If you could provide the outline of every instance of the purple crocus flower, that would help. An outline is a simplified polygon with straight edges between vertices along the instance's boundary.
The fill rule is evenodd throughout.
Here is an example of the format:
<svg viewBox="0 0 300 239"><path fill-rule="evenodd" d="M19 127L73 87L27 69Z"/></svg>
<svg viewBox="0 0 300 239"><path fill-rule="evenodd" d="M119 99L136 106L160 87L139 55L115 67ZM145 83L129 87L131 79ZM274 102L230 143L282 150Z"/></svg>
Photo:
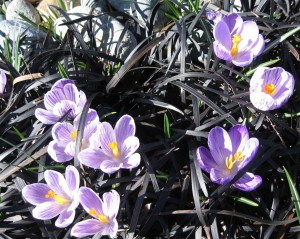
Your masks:
<svg viewBox="0 0 300 239"><path fill-rule="evenodd" d="M59 122L54 125L52 129L52 136L54 140L49 143L48 149L48 153L54 161L59 162L65 162L70 160L74 157L75 153L75 148L76 140L78 129L79 122L81 115L76 115L78 116L74 119L74 123L73 125L67 122ZM99 133L97 133L97 128L100 123L99 118L96 111L90 108L85 119L85 124L83 136L82 141L81 150L88 148L99 148L100 144L99 143L100 139L99 138Z"/></svg>
<svg viewBox="0 0 300 239"><path fill-rule="evenodd" d="M101 123L99 127L100 141L101 149L95 149L89 148L79 153L78 158L81 163L92 168L96 169L100 169L104 172L110 174L115 172L121 168L131 169L137 167L140 163L140 154L134 152L138 149L139 145L139 139L133 135L135 135L135 125L134 121L132 117L128 115L125 115L120 118L116 124L115 128L114 130L109 123L105 122Z"/></svg>
<svg viewBox="0 0 300 239"><path fill-rule="evenodd" d="M79 199L81 204L86 212L94 218L92 219L88 219L75 224L71 231L71 235L79 238L100 233L103 235L108 235L112 237L116 236L118 228L118 224L116 218L119 210L120 198L119 194L114 190L103 194L103 202L99 197L94 191L89 188L85 187L81 187L79 190Z"/></svg>
<svg viewBox="0 0 300 239"><path fill-rule="evenodd" d="M220 11L216 11L216 12L210 9L209 9L207 10L206 11L206 17L207 19L212 21L216 24L218 22L224 17L222 13Z"/></svg>
<svg viewBox="0 0 300 239"><path fill-rule="evenodd" d="M0 95L4 93L5 87L7 82L7 78L3 70L0 70Z"/></svg>
<svg viewBox="0 0 300 239"><path fill-rule="evenodd" d="M29 185L25 186L22 191L23 197L30 203L36 206L32 211L32 214L34 218L42 220L46 220L51 219L57 216L58 217L55 223L55 226L62 228L66 227L72 223L74 219L75 215L75 210L79 204L78 192L79 186L79 174L77 170L74 166L67 166L65 173L65 178L61 173L51 170L46 170L44 174L45 180L47 184L41 183L36 183Z"/></svg>
<svg viewBox="0 0 300 239"><path fill-rule="evenodd" d="M46 93L44 99L44 103L46 110L40 108L36 109L35 114L38 120L45 124L54 124L63 116L70 110L71 110L68 115L68 119L74 119L76 115L83 111L82 110L86 102L86 96L83 91L79 91L75 85L73 80L65 79L61 79L52 86L51 90Z"/></svg>
<svg viewBox="0 0 300 239"><path fill-rule="evenodd" d="M259 143L257 138L249 138L249 134L247 128L242 125L235 125L230 129L228 133L222 128L217 126L210 131L208 137L208 142L209 150L205 147L202 146L197 149L196 154L197 161L202 169L210 174L211 180L215 183L222 184L226 184L230 182L238 172L240 170L246 166L254 157L259 147ZM247 172L242 177L233 184L233 186L243 191L250 191L256 189L261 184L262 180L260 176Z"/></svg>
<svg viewBox="0 0 300 239"><path fill-rule="evenodd" d="M250 81L250 99L253 105L258 109L265 111L277 109L286 103L293 93L295 82L294 78L291 74L280 67L268 68L270 67L259 67L255 72L252 77Z"/></svg>
<svg viewBox="0 0 300 239"><path fill-rule="evenodd" d="M214 51L218 58L231 62L235 65L241 67L246 66L252 63L253 58L261 54L265 46L265 42L263 36L259 34L259 30L257 24L253 21L244 21L237 13L232 13L225 17L216 24L213 32L215 40L213 44L214 48Z"/></svg>

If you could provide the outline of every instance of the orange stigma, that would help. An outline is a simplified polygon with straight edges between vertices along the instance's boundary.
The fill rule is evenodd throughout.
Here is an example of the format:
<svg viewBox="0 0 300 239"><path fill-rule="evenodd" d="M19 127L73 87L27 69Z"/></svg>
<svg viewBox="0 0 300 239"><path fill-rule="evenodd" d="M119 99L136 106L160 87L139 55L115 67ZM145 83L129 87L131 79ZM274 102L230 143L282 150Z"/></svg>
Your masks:
<svg viewBox="0 0 300 239"><path fill-rule="evenodd" d="M240 35L236 34L233 35L232 43L233 41L233 45L230 53L233 58L237 53L238 51L238 45L241 40L243 40Z"/></svg>
<svg viewBox="0 0 300 239"><path fill-rule="evenodd" d="M115 158L119 158L120 156L118 148L118 146L117 142L113 142L109 144L109 148L112 149L113 154Z"/></svg>
<svg viewBox="0 0 300 239"><path fill-rule="evenodd" d="M74 142L75 141L76 141L78 130L72 130L74 131L70 132L70 136Z"/></svg>
<svg viewBox="0 0 300 239"><path fill-rule="evenodd" d="M67 199L66 199L63 197L56 194L51 190L50 189L47 193L46 195L45 193L45 198L54 198L57 203L60 204L68 204L70 201Z"/></svg>
<svg viewBox="0 0 300 239"><path fill-rule="evenodd" d="M89 214L98 218L98 220L104 224L106 224L108 221L108 217L100 213L97 213L95 209L93 207L89 212Z"/></svg>
<svg viewBox="0 0 300 239"><path fill-rule="evenodd" d="M264 92L267 94L275 94L276 93L276 89L275 85L271 83L272 84L266 84L264 87Z"/></svg>

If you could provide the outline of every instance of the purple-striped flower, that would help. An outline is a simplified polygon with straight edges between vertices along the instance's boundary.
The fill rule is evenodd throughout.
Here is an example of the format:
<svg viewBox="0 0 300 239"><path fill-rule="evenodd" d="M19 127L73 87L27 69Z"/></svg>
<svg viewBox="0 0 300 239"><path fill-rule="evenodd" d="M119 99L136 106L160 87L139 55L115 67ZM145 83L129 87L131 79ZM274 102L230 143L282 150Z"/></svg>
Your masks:
<svg viewBox="0 0 300 239"><path fill-rule="evenodd" d="M218 22L224 17L222 13L219 11L214 11L210 9L206 10L206 17L207 19L212 21L216 24Z"/></svg>
<svg viewBox="0 0 300 239"><path fill-rule="evenodd" d="M54 124L63 116L70 110L68 115L68 119L74 119L76 115L82 112L82 110L86 102L86 96L83 91L79 91L75 85L73 80L65 79L61 79L52 86L51 90L46 93L44 99L44 103L46 110L40 108L36 109L35 114L38 120L45 124Z"/></svg>
<svg viewBox="0 0 300 239"><path fill-rule="evenodd" d="M74 158L75 152L75 147L80 117L82 115L78 115L74 120L74 124L73 125L67 122L59 122L54 125L52 129L52 133L53 141L50 142L48 148L48 153L51 157L51 158L57 162L65 162L70 160ZM99 141L100 143L99 134L97 131L98 125L100 124L98 115L95 110L90 109L86 116L85 123L84 132L81 145L81 150L88 148L99 148Z"/></svg>
<svg viewBox="0 0 300 239"><path fill-rule="evenodd" d="M263 36L259 34L259 30L257 24L253 21L244 21L237 13L232 13L225 17L216 24L213 32L215 40L213 44L215 53L218 58L231 62L235 65L241 67L246 66L252 63L253 58L261 54L265 46L265 42Z"/></svg>
<svg viewBox="0 0 300 239"><path fill-rule="evenodd" d="M120 198L119 194L114 190L103 194L103 202L99 197L94 191L89 188L85 187L81 187L79 190L79 198L80 202L84 209L94 219L88 219L75 224L71 231L71 235L79 238L87 236L96 234L97 233L101 233L101 235L108 235L112 237L116 236L118 228L118 224L116 218L119 210Z"/></svg>
<svg viewBox="0 0 300 239"><path fill-rule="evenodd" d="M246 166L254 157L259 147L259 143L257 138L249 138L249 134L247 128L242 125L235 125L230 129L228 133L222 128L217 126L210 131L208 137L208 142L209 150L205 147L202 146L197 149L196 154L197 161L202 169L210 174L211 180L215 183L222 184L226 184L230 182L238 172L240 170ZM250 191L256 189L261 184L262 180L260 176L247 172L242 177L233 184L234 187L244 191Z"/></svg>
<svg viewBox="0 0 300 239"><path fill-rule="evenodd" d="M34 218L42 220L46 220L51 219L57 216L58 217L55 223L55 226L62 228L66 227L72 223L74 219L75 215L75 210L79 204L78 192L79 186L79 174L77 170L74 166L67 166L65 173L65 178L61 173L51 170L46 170L44 174L45 180L47 184L41 183L36 183L29 185L25 186L22 191L23 197L30 203L36 206L32 211L32 214Z"/></svg>
<svg viewBox="0 0 300 239"><path fill-rule="evenodd" d="M7 81L7 78L3 70L0 70L0 94L3 94L4 92Z"/></svg>
<svg viewBox="0 0 300 239"><path fill-rule="evenodd" d="M250 99L253 105L258 109L265 111L277 109L286 103L293 93L295 81L291 74L280 67L268 68L270 67L261 67L256 70L250 81Z"/></svg>
<svg viewBox="0 0 300 239"><path fill-rule="evenodd" d="M128 115L125 115L120 118L116 124L115 129L108 123L104 122L99 125L100 149L95 149L89 148L79 153L78 158L81 163L92 168L96 169L100 169L104 172L110 174L115 172L121 168L129 169L137 167L140 163L140 154L134 152L138 149L140 144L138 138L134 136L135 134L135 125L134 121L132 117Z"/></svg>

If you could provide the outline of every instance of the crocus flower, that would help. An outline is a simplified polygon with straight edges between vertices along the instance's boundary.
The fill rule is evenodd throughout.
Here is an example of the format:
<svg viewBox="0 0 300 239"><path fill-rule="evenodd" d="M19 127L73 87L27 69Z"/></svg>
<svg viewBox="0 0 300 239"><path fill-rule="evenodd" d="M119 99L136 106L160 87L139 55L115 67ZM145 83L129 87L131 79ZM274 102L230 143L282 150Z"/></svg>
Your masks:
<svg viewBox="0 0 300 239"><path fill-rule="evenodd" d="M35 114L38 120L45 124L54 124L63 116L70 110L68 115L68 119L74 119L76 115L83 111L82 110L86 102L86 96L83 91L79 91L73 81L68 79L61 79L52 86L51 90L46 93L44 99L44 103L46 110L40 108L36 109Z"/></svg>
<svg viewBox="0 0 300 239"><path fill-rule="evenodd" d="M254 157L259 147L259 143L257 138L249 138L249 134L247 128L242 125L235 125L230 129L228 133L222 128L217 126L210 131L208 137L208 142L209 150L205 147L202 146L197 149L196 154L196 158L199 165L203 170L209 173L212 181L219 184L226 184L230 182L238 172L240 170L246 166ZM262 180L260 176L247 172L242 177L233 184L234 187L244 191L250 191L256 189L261 184Z"/></svg>
<svg viewBox="0 0 300 239"><path fill-rule="evenodd" d="M42 220L46 220L51 219L57 216L58 217L55 223L55 226L62 228L66 227L72 223L74 219L75 215L75 210L79 204L78 192L79 186L79 174L77 170L74 166L67 166L65 173L65 178L61 173L51 170L46 170L44 174L45 180L47 184L41 183L36 183L29 185L25 186L22 191L23 197L30 203L36 206L32 211L32 214L34 218Z"/></svg>
<svg viewBox="0 0 300 239"><path fill-rule="evenodd" d="M7 81L6 75L5 74L3 70L0 70L0 94L3 94L4 92Z"/></svg>
<svg viewBox="0 0 300 239"><path fill-rule="evenodd" d="M74 124L66 122L59 122L54 125L52 129L52 133L53 141L50 142L48 148L48 153L54 161L59 162L65 162L70 160L74 157L75 153L75 147L78 129L79 122L81 115L79 114L74 120ZM99 124L99 118L95 110L89 109L85 121L84 131L81 146L81 150L91 147L92 148L99 148L99 135L96 131Z"/></svg>
<svg viewBox="0 0 300 239"><path fill-rule="evenodd" d="M252 63L253 58L261 54L265 46L265 42L263 36L259 34L259 30L257 24L253 21L247 21L243 22L242 18L236 13L232 13L225 17L216 24L213 32L215 40L213 44L214 48L214 51L218 58L231 62L235 65L241 67L246 66Z"/></svg>
<svg viewBox="0 0 300 239"><path fill-rule="evenodd" d="M116 236L118 228L118 224L116 218L119 210L120 198L119 194L114 190L103 194L103 202L99 197L94 191L89 188L85 187L81 187L79 190L79 198L80 202L84 209L94 219L88 219L75 224L71 231L71 235L79 238L87 236L96 234L97 233L101 233L101 235L108 235L112 237Z"/></svg>
<svg viewBox="0 0 300 239"><path fill-rule="evenodd" d="M210 9L209 9L207 10L206 11L206 17L207 19L212 21L216 24L218 22L223 18L223 14L219 11L216 11L216 12Z"/></svg>
<svg viewBox="0 0 300 239"><path fill-rule="evenodd" d="M277 109L286 103L293 93L295 81L291 74L280 67L268 68L270 67L259 67L255 72L252 77L250 81L250 99L253 105L258 109L265 111Z"/></svg>
<svg viewBox="0 0 300 239"><path fill-rule="evenodd" d="M78 158L81 163L92 168L96 169L100 169L104 172L110 174L115 172L121 168L130 169L136 167L140 164L140 154L134 153L139 146L139 139L133 135L135 135L135 125L134 121L132 117L128 115L125 115L120 118L116 124L115 128L114 130L109 123L105 122L101 123L99 127L100 141L101 149L95 149L89 148L79 153Z"/></svg>

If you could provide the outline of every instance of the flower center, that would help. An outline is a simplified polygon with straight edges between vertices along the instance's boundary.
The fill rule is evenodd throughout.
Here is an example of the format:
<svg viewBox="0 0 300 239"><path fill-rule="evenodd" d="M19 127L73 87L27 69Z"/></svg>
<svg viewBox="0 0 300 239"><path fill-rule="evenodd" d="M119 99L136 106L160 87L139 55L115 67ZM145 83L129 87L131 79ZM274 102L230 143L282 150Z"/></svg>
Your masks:
<svg viewBox="0 0 300 239"><path fill-rule="evenodd" d="M104 224L106 224L108 221L108 217L100 213L97 213L95 209L93 207L89 212L89 214L98 218L98 220Z"/></svg>
<svg viewBox="0 0 300 239"><path fill-rule="evenodd" d="M266 84L264 87L264 92L267 94L275 94L276 93L276 89L275 85L271 83L272 84Z"/></svg>
<svg viewBox="0 0 300 239"><path fill-rule="evenodd" d="M243 153L242 151L240 151L236 152L232 157L232 153L229 157L226 157L226 168L229 170L231 170L236 162L241 161L243 161L244 160Z"/></svg>
<svg viewBox="0 0 300 239"><path fill-rule="evenodd" d="M45 198L54 198L58 204L68 204L69 202L69 200L64 198L65 197L60 196L56 194L51 190L49 190L45 196Z"/></svg>
<svg viewBox="0 0 300 239"><path fill-rule="evenodd" d="M70 136L74 142L75 141L76 141L78 130L76 129L71 132L70 131Z"/></svg>
<svg viewBox="0 0 300 239"><path fill-rule="evenodd" d="M239 44L241 40L243 40L240 35L236 34L234 34L233 37L232 41L233 43L232 50L231 48L231 53L230 53L233 58L237 53L238 51L238 44Z"/></svg>
<svg viewBox="0 0 300 239"><path fill-rule="evenodd" d="M118 148L118 146L117 142L113 142L109 144L109 148L112 149L113 154L115 158L119 158L120 156Z"/></svg>

